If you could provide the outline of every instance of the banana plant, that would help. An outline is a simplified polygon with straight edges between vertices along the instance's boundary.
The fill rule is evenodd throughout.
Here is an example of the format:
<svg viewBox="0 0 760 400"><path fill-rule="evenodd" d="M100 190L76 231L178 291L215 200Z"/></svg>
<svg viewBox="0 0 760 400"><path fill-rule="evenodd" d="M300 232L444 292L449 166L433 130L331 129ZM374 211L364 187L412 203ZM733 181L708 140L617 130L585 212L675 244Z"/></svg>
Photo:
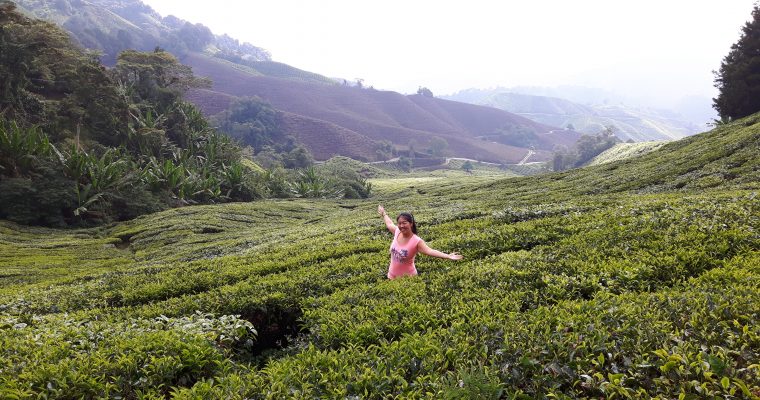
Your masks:
<svg viewBox="0 0 760 400"><path fill-rule="evenodd" d="M290 185L291 191L298 197L323 198L338 198L342 196L342 192L336 188L332 181L321 176L313 166L299 171L297 180Z"/></svg>
<svg viewBox="0 0 760 400"><path fill-rule="evenodd" d="M78 206L74 211L74 215L79 216L86 214L91 207L107 196L109 192L120 189L129 183L134 177L132 170L132 163L126 154L117 149L108 149L100 158L72 145L69 151L59 152L55 149L62 164L64 174L75 182L74 187L77 196Z"/></svg>
<svg viewBox="0 0 760 400"><path fill-rule="evenodd" d="M133 121L129 125L128 136L131 142L135 143L140 153L158 156L162 147L166 144L167 139L163 128L167 118L164 114L154 114L153 109L148 109L144 114L138 106L130 107L129 114Z"/></svg>
<svg viewBox="0 0 760 400"><path fill-rule="evenodd" d="M243 185L244 174L244 170L243 166L239 163L234 163L230 166L223 164L222 169L222 175L223 179L222 186L227 187L226 197L230 197L232 194L240 191Z"/></svg>
<svg viewBox="0 0 760 400"><path fill-rule="evenodd" d="M11 176L17 176L23 172L29 170L39 158L49 156L52 152L52 146L47 136L36 127L25 129L18 126L15 121L8 123L0 123L0 174Z"/></svg>
<svg viewBox="0 0 760 400"><path fill-rule="evenodd" d="M171 160L167 159L162 162L154 157L151 157L144 169L142 175L145 183L149 185L154 190L166 189L177 195L183 182L186 178L186 168L181 164L176 164Z"/></svg>
<svg viewBox="0 0 760 400"><path fill-rule="evenodd" d="M92 184L81 185L76 184L76 191L78 203L78 207L72 212L76 216L82 216L88 212L88 208L99 201L103 198L103 193L99 192L94 192Z"/></svg>

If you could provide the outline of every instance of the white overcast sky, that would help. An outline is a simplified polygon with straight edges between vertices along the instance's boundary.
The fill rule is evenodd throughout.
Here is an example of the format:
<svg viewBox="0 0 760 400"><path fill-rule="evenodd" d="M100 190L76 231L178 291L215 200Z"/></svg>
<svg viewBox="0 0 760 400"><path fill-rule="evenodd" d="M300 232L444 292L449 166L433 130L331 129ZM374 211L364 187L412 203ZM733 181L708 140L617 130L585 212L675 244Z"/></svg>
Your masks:
<svg viewBox="0 0 760 400"><path fill-rule="evenodd" d="M420 86L426 86L436 94L449 94L463 89L526 85L537 86L579 85L606 89L633 98L668 101L691 95L714 97L713 74L751 16L754 0L502 0L416 0L353 1L349 0L192 1L182 0L142 0L163 16L171 14L194 23L201 22L217 34L224 33L270 51L274 60L328 76L349 79L361 78L378 89L412 93Z"/></svg>

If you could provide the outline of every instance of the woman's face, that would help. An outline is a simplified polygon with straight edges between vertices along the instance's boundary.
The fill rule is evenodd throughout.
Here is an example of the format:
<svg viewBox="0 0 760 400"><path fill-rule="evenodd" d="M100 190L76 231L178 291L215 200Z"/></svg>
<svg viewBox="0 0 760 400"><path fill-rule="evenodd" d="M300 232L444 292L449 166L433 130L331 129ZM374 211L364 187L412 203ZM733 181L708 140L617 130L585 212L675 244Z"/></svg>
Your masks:
<svg viewBox="0 0 760 400"><path fill-rule="evenodd" d="M406 233L410 231L412 227L412 223L405 218L403 217L399 217L397 221L397 225L401 233Z"/></svg>

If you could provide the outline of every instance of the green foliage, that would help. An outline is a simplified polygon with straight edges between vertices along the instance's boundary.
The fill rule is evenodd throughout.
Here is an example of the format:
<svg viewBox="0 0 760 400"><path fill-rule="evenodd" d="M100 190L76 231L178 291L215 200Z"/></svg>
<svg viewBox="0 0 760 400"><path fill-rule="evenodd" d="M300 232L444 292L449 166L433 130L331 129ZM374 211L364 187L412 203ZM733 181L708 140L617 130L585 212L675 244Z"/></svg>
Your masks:
<svg viewBox="0 0 760 400"><path fill-rule="evenodd" d="M508 123L488 135L480 137L483 139L513 146L528 148L539 146L540 142L535 129L529 126L512 123Z"/></svg>
<svg viewBox="0 0 760 400"><path fill-rule="evenodd" d="M51 161L44 161L34 169L34 177L4 178L0 180L0 218L29 225L64 226L73 221L73 211L78 205L76 193L74 189L77 183L62 176L59 165Z"/></svg>
<svg viewBox="0 0 760 400"><path fill-rule="evenodd" d="M51 145L48 137L41 132L38 128L33 128L25 129L20 127L14 122L0 121L0 176L17 177L21 175L26 174L39 162L40 158L48 157L52 151Z"/></svg>
<svg viewBox="0 0 760 400"><path fill-rule="evenodd" d="M623 160L627 158L641 156L657 149L664 145L667 142L627 142L625 143L619 143L608 149L592 159L587 165L598 165L615 161Z"/></svg>
<svg viewBox="0 0 760 400"><path fill-rule="evenodd" d="M614 129L608 126L605 130L595 135L582 135L572 149L568 150L560 150L555 152L552 162L554 171L560 171L585 165L595 157L621 141L614 135Z"/></svg>
<svg viewBox="0 0 760 400"><path fill-rule="evenodd" d="M213 120L220 130L239 140L243 144L252 146L255 150L260 150L265 146L270 146L281 142L276 110L267 103L258 98L242 98L234 100L228 110L216 116Z"/></svg>
<svg viewBox="0 0 760 400"><path fill-rule="evenodd" d="M760 53L760 5L756 4L753 9L751 22L749 20L742 29L742 35L738 41L732 45L729 54L723 59L719 71L715 72L715 85L719 91L718 97L713 100L713 105L722 120L738 119L760 111Z"/></svg>
<svg viewBox="0 0 760 400"><path fill-rule="evenodd" d="M239 341L250 342L255 333L250 324L233 316L196 315L190 317L145 319L112 323L94 320L74 320L65 317L45 319L36 318L24 320L6 317L0 322L4 335L3 344L12 345L30 340L36 341L37 345L9 356L2 363L20 378L14 381L2 380L3 397L26 397L35 393L42 393L51 398L72 397L130 397L134 396L153 397L166 395L174 387L191 386L197 381L211 377L230 366L223 357L234 352ZM29 357L35 357L40 362L25 368L16 362ZM39 328L55 320L58 328L53 330ZM106 379L92 379L99 375ZM21 387L20 382L28 383Z"/></svg>
<svg viewBox="0 0 760 400"><path fill-rule="evenodd" d="M448 142L444 139L439 137L435 137L430 140L428 151L428 153L435 157L440 157L446 155L448 146Z"/></svg>
<svg viewBox="0 0 760 400"><path fill-rule="evenodd" d="M637 157L571 171L518 179L496 179L496 175L404 176L371 201L309 198L182 207L98 227L61 230L23 226L0 220L0 397L6 398L668 398L754 398L760 394L760 206L757 199L760 182L760 115L754 115ZM192 110L174 102L163 110L148 103L132 104L136 133L143 129L160 138L155 153L139 153L134 142L119 150L85 140L52 158L41 156L18 176L0 179L0 219L66 224L89 193L105 193L87 206L86 214L154 195L167 203L216 202L250 189L252 193L292 195L290 182L304 182L304 195L327 190L342 175L354 181L379 172L341 158L297 172L274 169L256 173L239 160L238 148L209 130ZM423 238L433 248L466 256L458 262L419 256L419 276L387 281L389 234L376 214L378 201L391 210L413 210ZM128 184L116 177L123 171L135 172ZM172 126L189 126L191 130L169 135ZM18 137L26 138L33 131L22 128Z"/></svg>
<svg viewBox="0 0 760 400"><path fill-rule="evenodd" d="M333 182L320 175L314 167L310 167L298 171L296 180L291 185L291 190L296 197L327 198L337 198L341 196L340 191L334 187Z"/></svg>
<svg viewBox="0 0 760 400"><path fill-rule="evenodd" d="M367 178L373 171L365 165L345 157L334 157L317 167L318 172L332 180L332 184L338 193L341 193L343 198L350 199L367 198L371 196L372 192L372 184Z"/></svg>
<svg viewBox="0 0 760 400"><path fill-rule="evenodd" d="M307 168L314 164L314 160L313 157L306 147L302 145L295 145L291 150L286 153L282 153L282 161L285 168L294 169L303 168Z"/></svg>
<svg viewBox="0 0 760 400"><path fill-rule="evenodd" d="M141 52L133 50L127 50L120 53L114 73L117 79L126 86L127 93L135 104L148 103L154 105L160 113L166 110L180 98L188 89L211 86L207 79L198 78L193 75L190 67L183 65L171 54L158 48L152 52Z"/></svg>
<svg viewBox="0 0 760 400"><path fill-rule="evenodd" d="M468 173L471 173L474 167L473 167L472 163L468 160L467 160L462 164L461 169Z"/></svg>
<svg viewBox="0 0 760 400"><path fill-rule="evenodd" d="M256 177L248 176L241 164L241 148L228 137L214 131L197 108L181 99L182 94L190 88L206 85L207 81L194 77L189 67L182 65L170 54L159 49L147 54L132 50L122 53L115 69L107 70L90 55L85 55L71 45L63 31L49 24L25 18L16 12L12 5L4 4L0 10L0 19L6 22L1 32L0 45L8 57L0 67L4 79L2 113L13 119L0 122L0 175L15 179L4 186L16 193L7 193L0 215L15 221L31 223L72 224L100 222L133 217L142 213L190 203L253 199L265 195ZM309 156L296 148L290 154L293 163L309 163ZM60 200L59 206L50 207L46 197ZM31 99L39 106L29 106Z"/></svg>
<svg viewBox="0 0 760 400"><path fill-rule="evenodd" d="M378 142L376 150L377 159L381 160L385 160L389 159L393 157L395 153L395 149L392 143L386 139L382 141Z"/></svg>
<svg viewBox="0 0 760 400"><path fill-rule="evenodd" d="M417 215L421 235L433 248L465 254L461 263L418 257L419 277L386 280L388 234L375 214L377 201L297 199L179 208L100 228L60 231L0 223L0 342L0 386L4 396L150 396L254 398L265 392L270 398L501 398L720 397L751 398L759 392L760 253L757 162L757 118L737 122L635 158L558 174L519 179L457 178L417 181L379 199L390 209L410 209ZM355 168L349 160L336 160L300 173L305 180L319 180L320 168ZM741 171L706 190L701 187L723 169ZM682 182L688 178L689 186L665 186L659 181Z"/></svg>
<svg viewBox="0 0 760 400"><path fill-rule="evenodd" d="M206 46L214 41L214 36L209 28L199 23L193 24L189 22L185 22L185 24L179 29L178 34L186 45L189 50L198 51L202 51Z"/></svg>
<svg viewBox="0 0 760 400"><path fill-rule="evenodd" d="M398 168L402 170L403 171L407 172L411 171L412 165L412 160L409 158L405 156L400 156L397 162Z"/></svg>
<svg viewBox="0 0 760 400"><path fill-rule="evenodd" d="M17 121L20 126L38 125L56 141L79 134L84 138L92 137L107 143L110 138L117 139L125 134L126 129L121 119L126 115L126 104L118 95L105 69L89 54L84 53L70 43L68 34L54 25L42 21L29 19L16 12L12 3L5 2L0 9L0 18L3 28L0 34L0 111L4 118Z"/></svg>

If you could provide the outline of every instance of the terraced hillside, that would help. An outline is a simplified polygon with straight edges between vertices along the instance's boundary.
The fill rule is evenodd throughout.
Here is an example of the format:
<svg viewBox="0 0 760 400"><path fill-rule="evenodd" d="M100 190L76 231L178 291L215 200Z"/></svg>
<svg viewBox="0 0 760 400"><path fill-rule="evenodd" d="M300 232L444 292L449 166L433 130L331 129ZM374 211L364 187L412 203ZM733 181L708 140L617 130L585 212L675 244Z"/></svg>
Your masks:
<svg viewBox="0 0 760 400"><path fill-rule="evenodd" d="M150 50L160 47L174 54L184 63L192 67L196 75L211 77L214 83L213 90L199 90L191 95L191 100L209 115L225 110L236 97L259 96L282 112L279 118L285 121L280 127L285 135L303 138L303 142L318 160L337 154L368 161L378 159L377 150L382 141L391 141L398 150L407 150L411 142L418 150L428 148L435 138L446 139L450 155L498 163L516 164L530 152L532 161L549 161L555 146L570 146L577 141L579 134L536 122L498 109L417 96L406 96L393 92L349 87L324 76L271 60L268 51L223 35L214 35L207 27L171 16L163 17L139 0L19 0L18 5L23 12L58 24L68 31L72 38L84 47L100 52L105 65L114 65L119 53L127 49ZM530 144L482 140L495 133L520 134L527 130L536 136Z"/></svg>
<svg viewBox="0 0 760 400"><path fill-rule="evenodd" d="M97 229L60 231L0 224L0 397L5 398L381 398L758 398L760 391L760 114L665 146L641 157L539 177L494 180L488 176L422 181L383 193L371 201L268 201L176 209ZM419 277L385 280L391 238L374 210L380 201L392 212L412 210L420 223L420 234L433 248L463 253L462 262L418 257Z"/></svg>
<svg viewBox="0 0 760 400"><path fill-rule="evenodd" d="M416 95L406 96L393 92L336 85L309 83L257 75L196 52L183 57L182 62L192 67L195 74L208 77L214 82L212 90L195 91L189 98L207 114L214 114L224 110L234 96L257 96L272 104L278 110L312 119L327 122L365 137L367 142L387 140L404 149L412 139L423 149L435 137L445 138L449 152L456 156L500 163L517 163L528 153L528 149L479 139L479 137L501 130L524 128L537 133L536 151L530 160L547 162L555 145L570 146L580 137L578 133L534 122L526 118L497 109ZM329 143L332 138L328 135L322 139Z"/></svg>
<svg viewBox="0 0 760 400"><path fill-rule="evenodd" d="M595 157L586 164L589 165L597 165L611 162L642 155L648 153L657 149L667 142L639 142L637 143L619 143Z"/></svg>

